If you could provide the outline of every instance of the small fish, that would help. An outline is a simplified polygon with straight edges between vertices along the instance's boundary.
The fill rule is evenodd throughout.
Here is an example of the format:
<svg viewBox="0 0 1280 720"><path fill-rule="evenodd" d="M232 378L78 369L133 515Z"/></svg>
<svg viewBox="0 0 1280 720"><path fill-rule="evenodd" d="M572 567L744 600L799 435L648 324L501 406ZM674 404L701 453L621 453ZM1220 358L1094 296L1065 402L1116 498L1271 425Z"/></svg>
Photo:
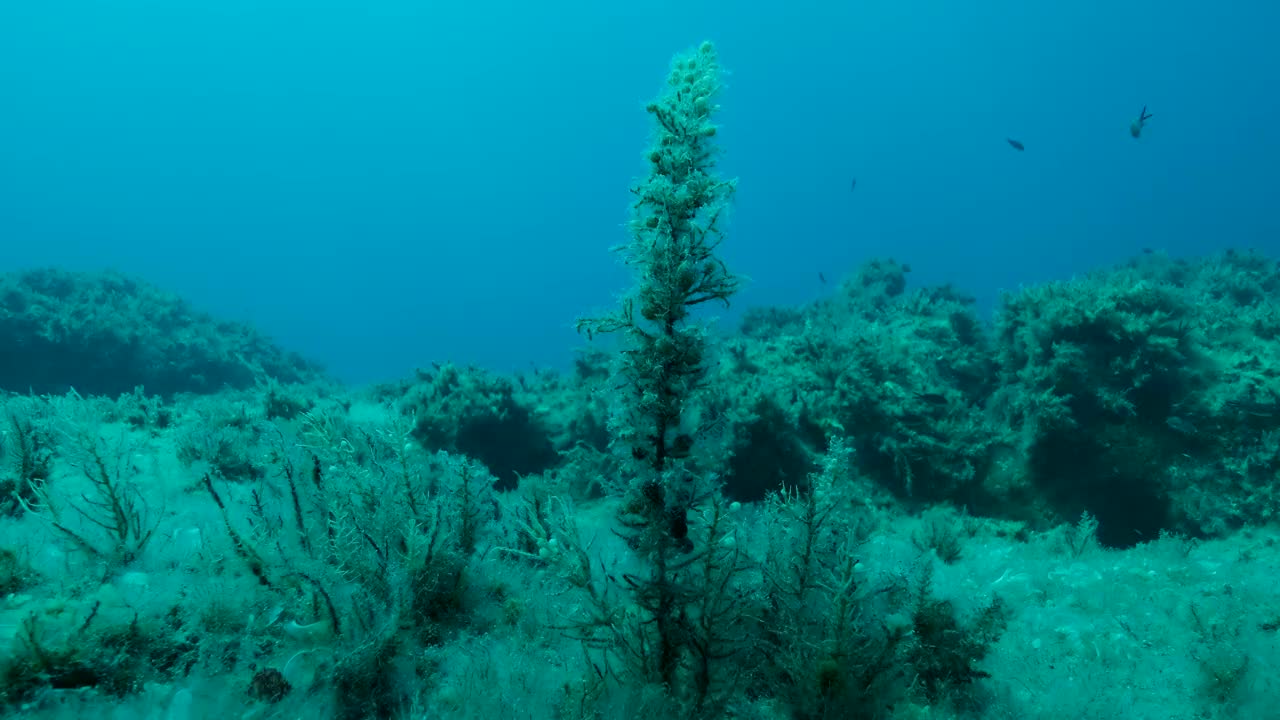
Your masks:
<svg viewBox="0 0 1280 720"><path fill-rule="evenodd" d="M1141 133L1145 126L1147 120L1151 119L1152 115L1147 112L1147 106L1144 105L1138 118L1134 119L1130 124L1130 133L1132 137L1136 139L1140 138Z"/></svg>
<svg viewBox="0 0 1280 720"><path fill-rule="evenodd" d="M1177 416L1169 416L1166 420L1166 425L1177 432L1186 435L1194 435L1198 432L1194 425L1187 420Z"/></svg>
<svg viewBox="0 0 1280 720"><path fill-rule="evenodd" d="M1006 138L1006 140L1010 146L1019 151L1024 151L1025 147L1023 143L1017 140L1010 138Z"/></svg>
<svg viewBox="0 0 1280 720"><path fill-rule="evenodd" d="M826 284L826 280L825 275L820 271L819 270L818 275L819 279L821 283L825 285Z"/></svg>
<svg viewBox="0 0 1280 720"><path fill-rule="evenodd" d="M916 393L916 398L928 404L935 405L947 405L947 400L946 396L940 393L928 392L923 392L921 393Z"/></svg>
<svg viewBox="0 0 1280 720"><path fill-rule="evenodd" d="M852 191L856 188L857 182L856 178L852 179L850 189Z"/></svg>
<svg viewBox="0 0 1280 720"><path fill-rule="evenodd" d="M1280 409L1276 403L1272 402L1245 400L1229 400L1224 403L1224 407L1240 413L1256 417L1270 418L1275 417Z"/></svg>

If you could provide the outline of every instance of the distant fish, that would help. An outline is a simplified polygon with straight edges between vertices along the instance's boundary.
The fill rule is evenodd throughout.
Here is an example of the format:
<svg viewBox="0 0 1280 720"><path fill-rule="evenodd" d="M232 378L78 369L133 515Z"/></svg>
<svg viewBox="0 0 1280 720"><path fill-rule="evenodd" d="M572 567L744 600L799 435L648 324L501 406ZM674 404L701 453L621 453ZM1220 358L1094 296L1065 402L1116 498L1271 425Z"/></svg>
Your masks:
<svg viewBox="0 0 1280 720"><path fill-rule="evenodd" d="M1256 417L1273 418L1280 412L1280 407L1274 402L1246 400L1227 400L1224 404L1224 408L1228 408L1234 411Z"/></svg>
<svg viewBox="0 0 1280 720"><path fill-rule="evenodd" d="M1017 140L1010 138L1005 138L1010 146L1019 151L1024 151L1025 147L1023 143Z"/></svg>
<svg viewBox="0 0 1280 720"><path fill-rule="evenodd" d="M1152 115L1147 112L1147 106L1144 105L1140 113L1139 117L1133 120L1130 125L1130 133L1132 137L1136 139L1140 138L1141 133L1145 126L1147 120L1151 119Z"/></svg>
<svg viewBox="0 0 1280 720"><path fill-rule="evenodd" d="M821 283L825 285L826 284L826 280L825 275L820 271L819 270L818 275L819 279Z"/></svg>
<svg viewBox="0 0 1280 720"><path fill-rule="evenodd" d="M852 179L850 189L851 191L855 189L856 189L857 182L856 178Z"/></svg>

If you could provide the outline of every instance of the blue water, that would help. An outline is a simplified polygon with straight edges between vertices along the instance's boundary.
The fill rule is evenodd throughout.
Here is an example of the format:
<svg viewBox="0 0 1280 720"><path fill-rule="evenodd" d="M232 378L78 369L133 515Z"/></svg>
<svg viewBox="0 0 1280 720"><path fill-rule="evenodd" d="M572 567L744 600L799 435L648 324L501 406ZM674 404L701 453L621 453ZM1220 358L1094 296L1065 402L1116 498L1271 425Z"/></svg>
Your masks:
<svg viewBox="0 0 1280 720"><path fill-rule="evenodd" d="M0 272L45 265L76 269L118 268L174 291L216 314L248 321L355 382L389 379L438 359L503 369L566 364L576 344L572 319L610 302L631 280L607 248L625 240L629 179L641 173L649 124L642 104L657 93L670 55L707 38L716 42L729 75L722 116L723 169L741 182L725 258L752 281L738 302L744 306L810 301L866 258L889 255L912 264L915 283L954 282L992 308L1001 290L1084 272L1152 247L1187 256L1242 246L1280 256L1277 168L1280 164L1280 45L1271 42L1280 16L1278 3L1080 0L1068 3L873 0L869 2L495 2L166 0L0 2ZM1140 140L1127 131L1144 104L1153 115Z"/></svg>

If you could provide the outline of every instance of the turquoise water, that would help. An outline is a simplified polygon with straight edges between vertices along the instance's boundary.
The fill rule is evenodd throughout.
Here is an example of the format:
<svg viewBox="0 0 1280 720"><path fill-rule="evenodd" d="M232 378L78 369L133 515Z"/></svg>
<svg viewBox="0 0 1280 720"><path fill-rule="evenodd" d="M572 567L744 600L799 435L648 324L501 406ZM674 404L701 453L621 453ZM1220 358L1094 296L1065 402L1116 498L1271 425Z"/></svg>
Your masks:
<svg viewBox="0 0 1280 720"><path fill-rule="evenodd" d="M1280 9L1262 2L955 2L422 2L53 0L0 5L0 268L118 269L171 290L220 315L249 321L352 381L385 380L441 357L501 369L568 365L574 316L609 302L627 275L604 250L623 241L630 179L640 174L647 127L641 105L659 89L654 74L675 50L712 38L729 73L722 118L723 170L741 180L726 257L751 281L736 307L807 301L866 259L889 255L912 265L919 283L954 282L990 307L1000 291L1108 265L1148 247L1199 256L1230 246L1278 251L1274 169L1280 160L1276 83L1280 52L1270 40ZM1137 142L1127 129L1145 104L1154 116Z"/></svg>

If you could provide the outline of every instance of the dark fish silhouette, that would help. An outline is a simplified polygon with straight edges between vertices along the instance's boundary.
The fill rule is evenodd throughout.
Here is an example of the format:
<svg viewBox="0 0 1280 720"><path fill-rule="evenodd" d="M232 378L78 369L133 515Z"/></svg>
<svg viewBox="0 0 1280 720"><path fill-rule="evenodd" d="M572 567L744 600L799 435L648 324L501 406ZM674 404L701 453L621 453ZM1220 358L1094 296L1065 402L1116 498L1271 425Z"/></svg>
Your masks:
<svg viewBox="0 0 1280 720"><path fill-rule="evenodd" d="M856 178L851 181L851 185L850 187L851 191L855 189L856 187L857 182Z"/></svg>
<svg viewBox="0 0 1280 720"><path fill-rule="evenodd" d="M1017 140L1010 138L1006 138L1008 144L1018 151L1024 151L1025 147L1023 143Z"/></svg>
<svg viewBox="0 0 1280 720"><path fill-rule="evenodd" d="M1250 415L1255 417L1274 418L1280 411L1280 405L1274 402L1247 400L1227 400L1224 404L1224 408L1228 408L1239 413Z"/></svg>
<svg viewBox="0 0 1280 720"><path fill-rule="evenodd" d="M1147 120L1151 119L1152 115L1147 112L1147 106L1144 105L1140 113L1139 117L1133 120L1130 125L1130 134L1135 139L1139 138Z"/></svg>

